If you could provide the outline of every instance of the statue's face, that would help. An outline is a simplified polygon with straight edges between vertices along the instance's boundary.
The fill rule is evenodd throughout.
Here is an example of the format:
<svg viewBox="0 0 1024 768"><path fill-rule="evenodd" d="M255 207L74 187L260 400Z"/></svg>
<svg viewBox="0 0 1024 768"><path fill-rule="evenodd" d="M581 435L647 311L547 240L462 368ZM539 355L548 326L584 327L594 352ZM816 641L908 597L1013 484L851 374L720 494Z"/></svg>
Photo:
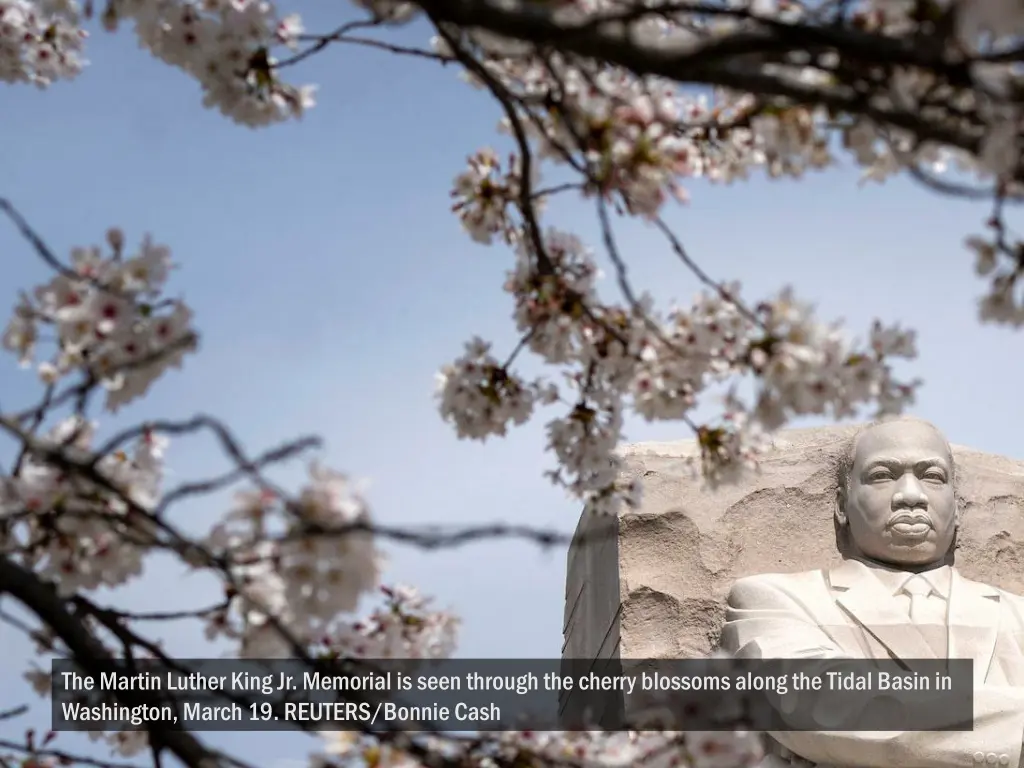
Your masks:
<svg viewBox="0 0 1024 768"><path fill-rule="evenodd" d="M943 560L951 545L955 534L958 514L953 485L953 461L943 436L927 424L897 421L875 426L863 433L858 441L841 515L845 517L857 548L869 558L889 564L923 566Z"/></svg>

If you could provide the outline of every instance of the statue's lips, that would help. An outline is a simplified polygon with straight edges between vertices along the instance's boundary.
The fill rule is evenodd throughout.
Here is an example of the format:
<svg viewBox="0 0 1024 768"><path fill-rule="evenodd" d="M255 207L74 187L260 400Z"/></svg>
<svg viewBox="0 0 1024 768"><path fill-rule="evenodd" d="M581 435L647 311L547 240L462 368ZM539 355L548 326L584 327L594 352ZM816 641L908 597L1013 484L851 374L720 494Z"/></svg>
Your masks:
<svg viewBox="0 0 1024 768"><path fill-rule="evenodd" d="M899 534L906 536L915 537L925 536L933 527L930 517L918 515L896 515L889 521L889 527Z"/></svg>

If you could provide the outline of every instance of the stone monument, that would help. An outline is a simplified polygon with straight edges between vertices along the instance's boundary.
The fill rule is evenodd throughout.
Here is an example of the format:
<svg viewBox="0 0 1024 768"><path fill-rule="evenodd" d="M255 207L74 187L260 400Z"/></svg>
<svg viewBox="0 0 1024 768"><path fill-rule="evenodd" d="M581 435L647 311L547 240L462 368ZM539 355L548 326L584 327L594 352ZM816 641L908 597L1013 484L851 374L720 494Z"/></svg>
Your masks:
<svg viewBox="0 0 1024 768"><path fill-rule="evenodd" d="M871 430L858 444L873 453L920 452L920 472L898 489L887 476L900 468L883 464L854 489L869 508L882 510L881 495L895 502L904 518L870 522L862 515L850 520L837 511L837 474L851 469L850 441L862 428L847 426L783 432L757 478L713 493L700 491L685 462L693 443L643 445L626 448L627 473L644 478L646 495L643 507L614 521L583 517L576 535L605 527L607 535L569 549L563 659L593 659L597 668L623 658L682 658L706 655L717 646L726 615L726 597L737 581L725 643L745 655L784 656L795 651L783 642L791 633L769 630L759 635L748 631L758 623L737 624L738 611L759 609L757 600L772 592L772 578L757 574L828 571L852 554L850 532L869 554L899 538L903 554L925 561L954 544L956 569L937 589L948 589L948 579L980 582L974 598L991 602L999 588L1020 594L1024 585L1024 463L953 447L959 504L953 504L953 466L941 466L946 443L932 428L913 422ZM950 639L930 630L908 635L892 629L888 643L920 658L949 651L936 646ZM999 682L1020 685L1017 669L1024 672L1019 646L1000 635ZM1017 765L1020 749L975 750L966 760ZM921 495L938 495L938 521L921 519ZM952 644L984 646L987 653L996 651L993 630ZM838 569L837 578L855 587L861 574ZM887 624L906 627L910 620L892 614ZM580 706L570 695L562 701L563 710ZM892 437L911 434L909 448ZM922 562L904 562L899 568L922 568ZM860 564L847 560L847 570Z"/></svg>

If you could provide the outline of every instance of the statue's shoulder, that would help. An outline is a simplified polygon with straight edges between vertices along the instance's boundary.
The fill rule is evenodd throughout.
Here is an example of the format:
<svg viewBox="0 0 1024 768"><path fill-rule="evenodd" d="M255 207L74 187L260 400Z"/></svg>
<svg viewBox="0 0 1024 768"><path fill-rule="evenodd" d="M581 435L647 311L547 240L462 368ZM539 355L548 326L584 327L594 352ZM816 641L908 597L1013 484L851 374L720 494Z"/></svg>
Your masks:
<svg viewBox="0 0 1024 768"><path fill-rule="evenodd" d="M978 586L988 591L994 591L998 593L1001 599L1012 603L1019 607L1024 606L1024 596L1008 590L979 582L973 582Z"/></svg>
<svg viewBox="0 0 1024 768"><path fill-rule="evenodd" d="M787 573L779 572L774 572L755 574L742 577L733 582L731 593L736 594L766 590L779 591L789 593L795 593L805 592L810 589L818 589L826 585L827 569L817 569L804 571Z"/></svg>
<svg viewBox="0 0 1024 768"><path fill-rule="evenodd" d="M1024 596L1001 589L997 589L999 596L1000 602L1003 606L1005 623L1009 617L1007 615L1014 617L1010 624L1016 624L1016 632L1024 632Z"/></svg>
<svg viewBox="0 0 1024 768"><path fill-rule="evenodd" d="M1009 603L1015 608L1024 616L1024 596L993 585L968 578L961 573L960 577L964 583L977 592L994 596L998 595L1001 601Z"/></svg>
<svg viewBox="0 0 1024 768"><path fill-rule="evenodd" d="M997 589L1001 597L1010 601L1019 607L1024 608L1024 596L1002 589Z"/></svg>

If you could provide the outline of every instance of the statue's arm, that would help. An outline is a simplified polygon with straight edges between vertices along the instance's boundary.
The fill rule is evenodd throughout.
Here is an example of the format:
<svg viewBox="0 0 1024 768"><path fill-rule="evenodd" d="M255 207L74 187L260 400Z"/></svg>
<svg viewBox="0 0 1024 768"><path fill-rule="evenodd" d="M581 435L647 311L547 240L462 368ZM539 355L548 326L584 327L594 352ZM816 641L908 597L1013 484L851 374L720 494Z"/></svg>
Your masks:
<svg viewBox="0 0 1024 768"><path fill-rule="evenodd" d="M727 598L726 619L721 635L720 646L723 651L740 658L843 658L847 656L814 620L810 612L796 595L777 584L768 576L752 576L741 579L735 583Z"/></svg>
<svg viewBox="0 0 1024 768"><path fill-rule="evenodd" d="M973 731L788 731L770 732L773 738L788 749L809 761L865 768L892 768L896 766L912 766L916 768L1016 768L1021 762L1024 731L1024 694L1018 689L982 689L975 690ZM951 725L970 728L970 722Z"/></svg>
<svg viewBox="0 0 1024 768"><path fill-rule="evenodd" d="M918 768L983 768L1017 768L1021 762L1024 733L1024 689L984 686L975 690L973 730L961 731L789 731L771 732L772 737L789 750L811 762L867 768L892 768L897 765ZM738 581L728 596L726 622L721 635L721 649L742 658L815 659L850 659L814 620L804 601L814 596L803 597L765 577L750 577ZM871 708L871 696L856 700L852 695L844 719L845 728L856 728L859 713ZM805 713L815 711L814 701L802 701L795 709ZM788 696L815 697L822 694L812 691L796 693L790 691ZM971 728L973 724L950 722L948 726Z"/></svg>

